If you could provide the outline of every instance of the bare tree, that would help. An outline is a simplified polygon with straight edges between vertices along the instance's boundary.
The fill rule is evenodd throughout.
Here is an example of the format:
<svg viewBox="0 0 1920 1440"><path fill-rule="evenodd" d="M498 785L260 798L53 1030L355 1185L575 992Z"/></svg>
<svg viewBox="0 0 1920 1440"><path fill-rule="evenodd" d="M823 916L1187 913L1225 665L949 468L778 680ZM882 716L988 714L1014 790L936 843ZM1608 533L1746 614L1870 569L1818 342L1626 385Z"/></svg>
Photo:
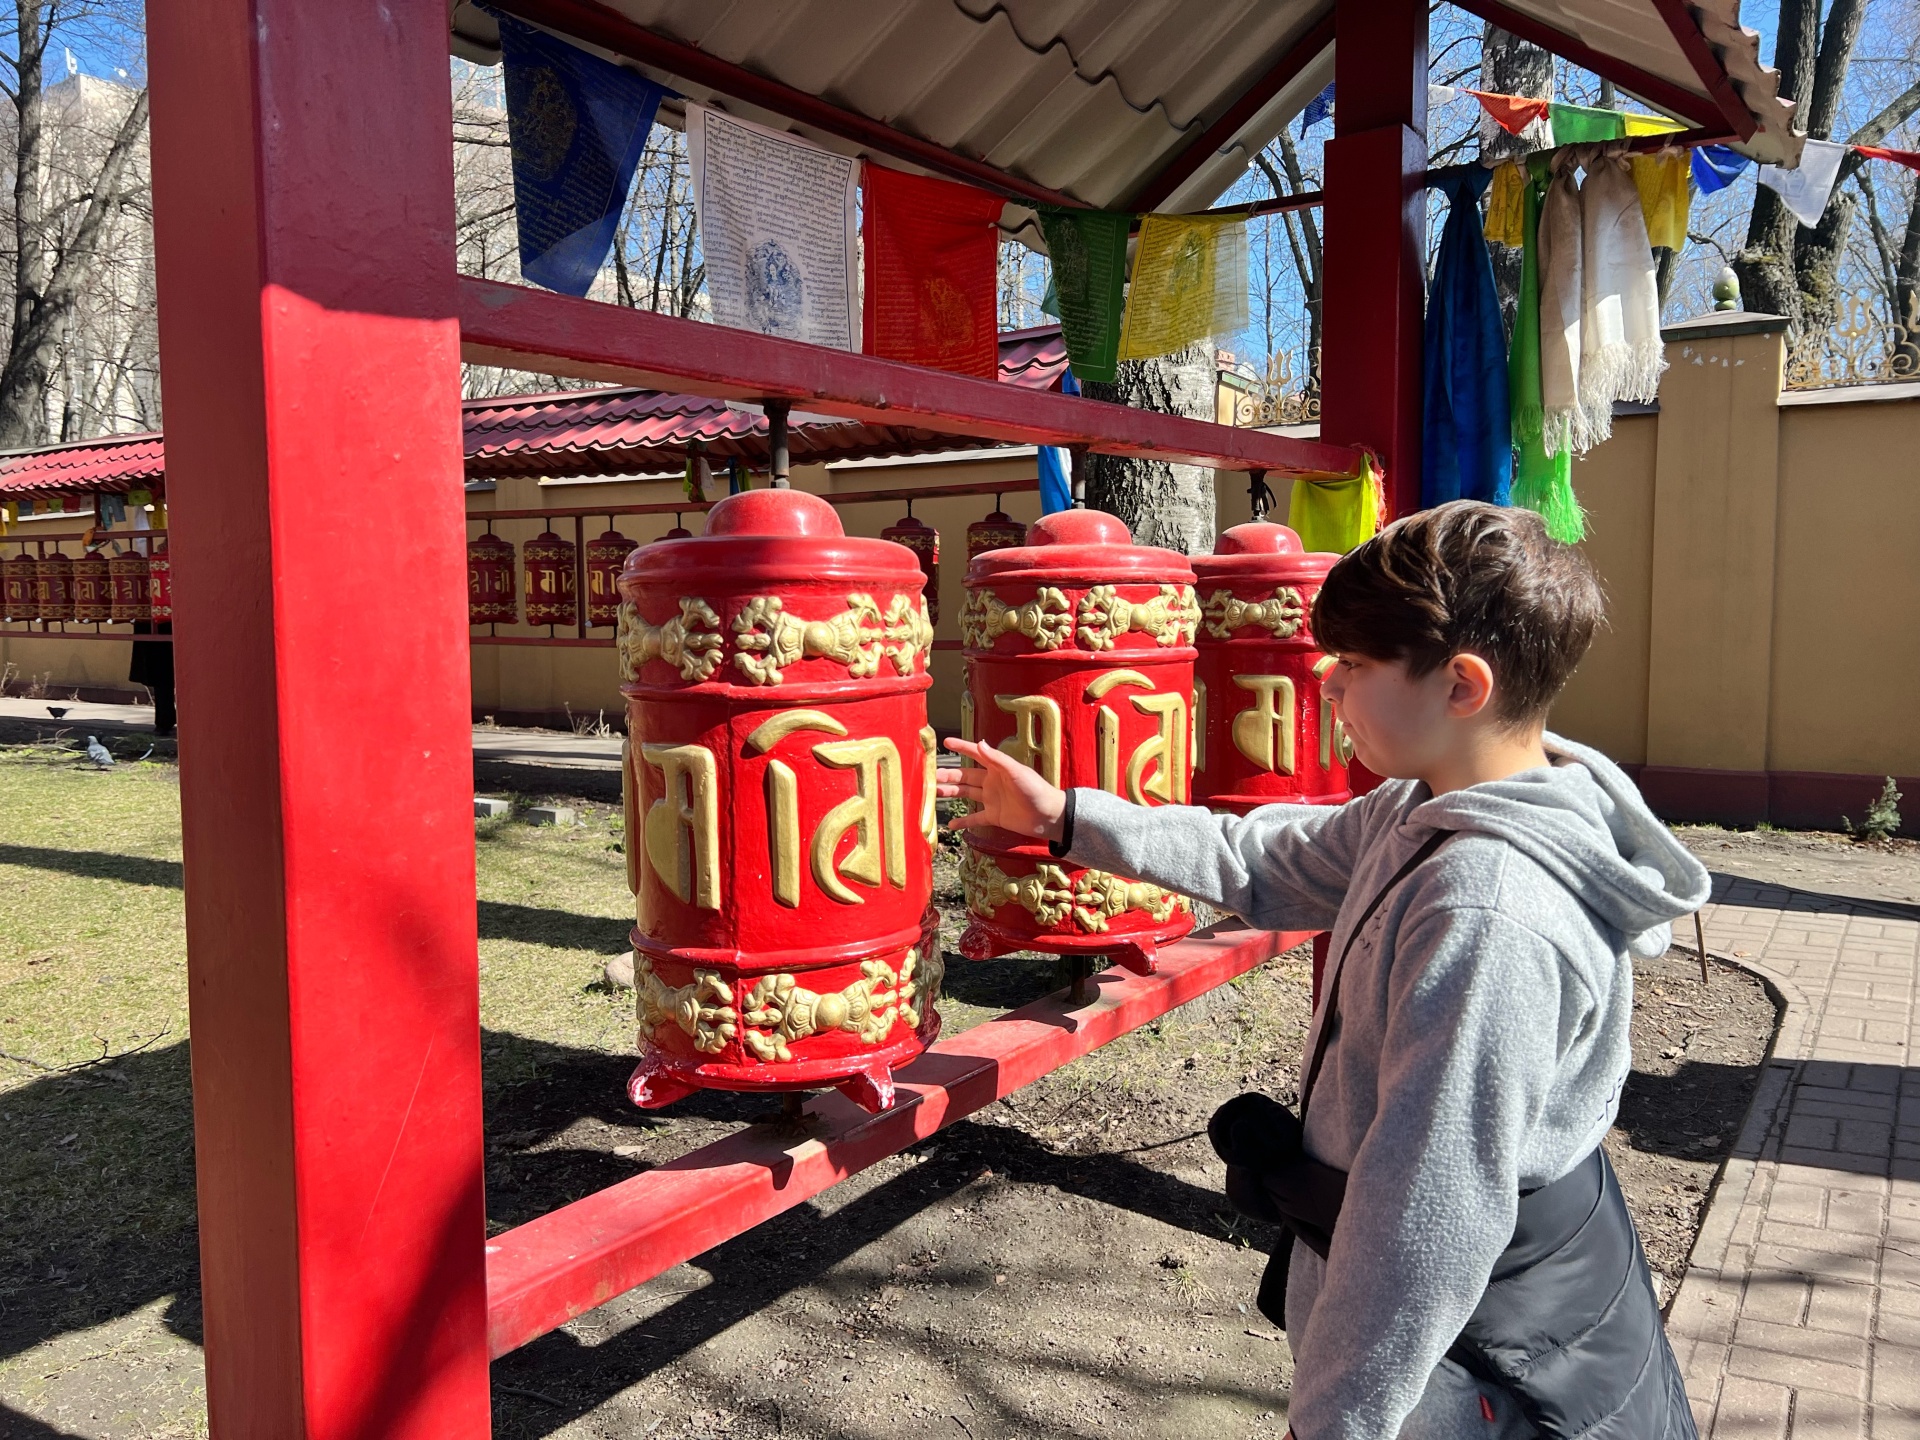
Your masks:
<svg viewBox="0 0 1920 1440"><path fill-rule="evenodd" d="M52 47L105 27L118 25L124 35L138 35L138 11L106 0L15 0L9 32L0 43L0 86L13 108L8 160L12 161L10 325L4 362L0 364L0 449L37 445L48 440L50 392L65 389L67 415L76 421L75 389L97 385L98 376L74 377L69 367L84 300L109 255L124 240L119 222L131 210L144 210L147 188L146 157L147 95L144 87L108 86L93 94L75 79L72 103L51 108L44 76ZM131 358L132 336L144 327L134 322L119 349Z"/></svg>
<svg viewBox="0 0 1920 1440"><path fill-rule="evenodd" d="M1306 394L1318 396L1320 388L1320 363L1322 340L1322 242L1319 227L1311 210L1283 211L1280 217L1303 298L1307 321L1307 337L1304 387ZM1275 199L1306 192L1311 187L1291 134L1284 127L1273 143L1255 155L1255 162L1267 180ZM1269 342L1269 366L1273 346Z"/></svg>
<svg viewBox="0 0 1920 1440"><path fill-rule="evenodd" d="M1164 546L1184 554L1211 554L1215 527L1214 472L1208 468L1116 455L1089 455L1088 505L1124 519L1140 544ZM1211 420L1215 417L1217 376L1212 345L1197 345L1169 356L1120 362L1113 383L1086 383L1086 395L1147 410Z"/></svg>
<svg viewBox="0 0 1920 1440"><path fill-rule="evenodd" d="M1554 57L1547 51L1489 22L1483 28L1479 86L1490 93L1552 99L1554 90ZM1504 321L1510 333L1517 304L1522 268L1522 250L1501 245L1489 247ZM1547 136L1545 126L1534 126L1524 135L1514 135L1497 126L1484 126L1481 133L1482 156L1505 161L1544 148Z"/></svg>

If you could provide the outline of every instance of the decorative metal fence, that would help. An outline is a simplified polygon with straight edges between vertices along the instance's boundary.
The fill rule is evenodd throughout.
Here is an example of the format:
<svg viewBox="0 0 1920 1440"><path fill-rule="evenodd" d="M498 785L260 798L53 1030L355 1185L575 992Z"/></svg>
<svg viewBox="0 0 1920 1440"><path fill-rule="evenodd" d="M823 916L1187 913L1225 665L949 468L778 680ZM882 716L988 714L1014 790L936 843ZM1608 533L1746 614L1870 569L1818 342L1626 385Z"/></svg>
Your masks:
<svg viewBox="0 0 1920 1440"><path fill-rule="evenodd" d="M1878 312L1865 296L1848 296L1838 320L1830 327L1794 338L1789 345L1784 384L1789 391L1920 380L1920 316L1911 302L1904 321L1890 319Z"/></svg>
<svg viewBox="0 0 1920 1440"><path fill-rule="evenodd" d="M1317 349L1311 352L1304 374L1294 374L1292 354L1283 350L1274 352L1264 374L1252 379L1235 395L1232 423L1240 427L1263 427L1316 424L1320 421L1319 353Z"/></svg>

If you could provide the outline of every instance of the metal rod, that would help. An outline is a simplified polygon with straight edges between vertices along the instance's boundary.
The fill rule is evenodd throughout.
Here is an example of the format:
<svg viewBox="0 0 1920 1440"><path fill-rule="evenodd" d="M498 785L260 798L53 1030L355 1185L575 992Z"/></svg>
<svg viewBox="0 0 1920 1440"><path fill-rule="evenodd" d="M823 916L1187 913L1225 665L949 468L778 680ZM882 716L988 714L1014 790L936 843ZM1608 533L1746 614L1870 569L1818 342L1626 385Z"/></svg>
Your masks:
<svg viewBox="0 0 1920 1440"><path fill-rule="evenodd" d="M586 618L587 582L584 560L584 516L574 515L575 538L574 567L576 583L576 609L577 633L580 638L586 638L588 628Z"/></svg>
<svg viewBox="0 0 1920 1440"><path fill-rule="evenodd" d="M1704 928L1701 912L1696 910L1693 916L1696 933L1697 954L1699 959L1702 983L1704 987L1709 980L1708 956L1704 936Z"/></svg>
<svg viewBox="0 0 1920 1440"><path fill-rule="evenodd" d="M771 487L781 489L790 488L789 465L788 421L790 406L787 400L770 398L764 402L768 423L769 469Z"/></svg>

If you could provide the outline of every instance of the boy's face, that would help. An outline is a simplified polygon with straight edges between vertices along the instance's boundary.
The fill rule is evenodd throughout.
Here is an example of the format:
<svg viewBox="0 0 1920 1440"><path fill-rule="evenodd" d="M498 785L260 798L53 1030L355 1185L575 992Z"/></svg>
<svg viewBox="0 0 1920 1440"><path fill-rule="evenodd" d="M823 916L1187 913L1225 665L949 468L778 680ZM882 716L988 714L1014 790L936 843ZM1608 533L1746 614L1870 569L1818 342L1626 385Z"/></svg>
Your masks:
<svg viewBox="0 0 1920 1440"><path fill-rule="evenodd" d="M1461 740L1462 724L1485 712L1492 693L1491 671L1477 655L1459 655L1420 678L1410 678L1405 662L1354 655L1339 657L1322 684L1324 692L1339 713L1358 759L1373 773L1391 779L1426 778L1448 761Z"/></svg>

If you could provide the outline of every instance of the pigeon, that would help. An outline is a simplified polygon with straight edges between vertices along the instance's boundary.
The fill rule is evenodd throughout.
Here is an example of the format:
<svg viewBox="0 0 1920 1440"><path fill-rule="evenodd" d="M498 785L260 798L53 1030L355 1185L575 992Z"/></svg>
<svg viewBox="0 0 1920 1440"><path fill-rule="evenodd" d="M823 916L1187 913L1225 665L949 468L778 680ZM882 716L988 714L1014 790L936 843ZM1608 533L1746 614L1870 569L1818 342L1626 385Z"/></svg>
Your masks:
<svg viewBox="0 0 1920 1440"><path fill-rule="evenodd" d="M116 763L111 753L93 736L88 736L85 753L96 769L103 770L113 768Z"/></svg>

